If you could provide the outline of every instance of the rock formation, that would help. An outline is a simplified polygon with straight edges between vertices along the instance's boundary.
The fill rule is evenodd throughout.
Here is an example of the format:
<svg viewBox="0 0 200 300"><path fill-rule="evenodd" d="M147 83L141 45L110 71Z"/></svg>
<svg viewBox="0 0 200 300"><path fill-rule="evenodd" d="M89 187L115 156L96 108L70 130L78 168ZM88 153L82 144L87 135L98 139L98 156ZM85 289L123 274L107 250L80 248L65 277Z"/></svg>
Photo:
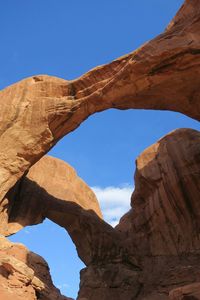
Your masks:
<svg viewBox="0 0 200 300"><path fill-rule="evenodd" d="M179 129L169 134L143 152L136 161L135 190L132 196L132 209L121 219L119 224L115 229L103 221L95 197L89 189L75 174L73 169L61 161L50 157L44 157L37 163L28 172L6 196L8 201L7 211L8 217L3 219L2 233L9 234L26 225L37 224L47 217L66 229L71 236L75 244L79 255L87 267L81 271L81 278L79 298L92 300L101 299L124 299L151 300L158 299L162 300L175 297L181 293L195 294L200 271L199 269L200 259L199 217L200 213L199 195L200 179L200 132L190 129ZM76 196L75 191L81 191Z"/></svg>
<svg viewBox="0 0 200 300"><path fill-rule="evenodd" d="M138 299L167 299L168 293L176 287L191 283L198 282L200 274L199 266L200 264L200 229L199 225L200 207L199 197L200 193L200 132L189 129L179 129L169 134L143 152L138 158L136 162L135 185L135 190L132 196L132 208L121 220L116 230L121 232L124 236L124 242L132 252L141 270L140 281L143 288Z"/></svg>
<svg viewBox="0 0 200 300"><path fill-rule="evenodd" d="M135 189L132 198L132 209L122 218L118 230L126 232L126 234L134 236L134 246L135 250L141 257L148 256L174 255L176 256L185 253L192 253L194 254L199 252L200 232L200 203L199 199L200 193L200 132L189 129L179 129L169 134L147 149L138 157L136 162L135 185Z"/></svg>
<svg viewBox="0 0 200 300"><path fill-rule="evenodd" d="M51 277L49 272L49 268L47 264L42 257L31 252L27 248L21 244L16 244L12 243L5 238L0 236L0 299L3 300L35 300L39 299L44 300L69 300L71 299L61 295L58 289L55 288L52 282Z"/></svg>
<svg viewBox="0 0 200 300"><path fill-rule="evenodd" d="M199 98L200 76L200 0L186 0L184 4L165 32L135 51L104 66L98 67L79 78L71 81L43 75L28 78L5 89L0 92L0 221L0 233L6 236L15 232L27 225L37 224L48 218L66 229L72 237L80 257L87 266L82 272L78 300L157 300L200 299L199 290L200 266L200 206L199 202L200 188L200 132L188 129L181 129L171 133L143 152L137 160L135 179L135 190L132 196L132 207L115 229L103 221L96 197L70 166L59 160L43 156L52 147L65 135L76 128L91 114L110 108L125 109L133 108L170 110L181 112L200 121L200 103ZM22 299L61 300L65 299L52 284L46 263L40 258L22 246L11 244L4 238L0 239L0 297L4 300L11 300L14 291L16 300Z"/></svg>
<svg viewBox="0 0 200 300"><path fill-rule="evenodd" d="M110 108L127 109L131 108L158 109L178 111L196 119L200 120L199 88L200 84L200 22L199 18L200 10L199 0L186 0L184 4L165 32L135 51L106 65L94 69L76 80L70 81L48 76L34 76L17 83L1 91L0 96L1 113L0 118L0 142L1 146L0 153L0 200L4 197L7 192L27 170L49 150L62 137L79 126L84 120L92 114Z"/></svg>
<svg viewBox="0 0 200 300"><path fill-rule="evenodd" d="M200 283L195 283L193 284L187 285L180 288L175 289L170 292L170 300L183 300L192 299L190 300L200 299Z"/></svg>
<svg viewBox="0 0 200 300"><path fill-rule="evenodd" d="M199 201L200 175L200 132L189 129L179 129L166 136L143 152L136 161L135 190L132 196L132 209L121 219L119 225L113 230L119 233L126 256L117 260L104 259L101 265L98 259L81 272L81 280L79 298L92 300L99 299L110 299L165 300L182 294L195 295L200 292L197 288L200 274L200 250L199 222L200 206ZM106 249L104 243L104 248L98 250L100 254L109 251L110 244ZM173 298L177 299L190 299L188 298Z"/></svg>
<svg viewBox="0 0 200 300"><path fill-rule="evenodd" d="M25 177L24 175L6 195L1 203L0 210L0 234L7 236L16 232L25 226L42 223L47 213L47 209L51 210L51 206L53 205L53 199L59 199L63 202L62 206L77 207L81 212L81 208L84 210L90 210L96 213L101 219L102 217L99 205L95 195L91 189L86 184L83 180L78 177L74 169L68 164L58 159L49 156L45 156L33 166L29 171ZM51 196L52 200L48 200Z"/></svg>

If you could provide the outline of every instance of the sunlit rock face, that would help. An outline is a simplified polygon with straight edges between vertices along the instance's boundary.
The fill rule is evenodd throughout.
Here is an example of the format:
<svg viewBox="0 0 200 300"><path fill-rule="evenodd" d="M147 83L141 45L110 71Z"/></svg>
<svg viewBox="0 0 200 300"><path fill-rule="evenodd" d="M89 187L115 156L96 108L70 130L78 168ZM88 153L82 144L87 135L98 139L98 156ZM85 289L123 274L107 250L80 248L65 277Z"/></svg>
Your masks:
<svg viewBox="0 0 200 300"><path fill-rule="evenodd" d="M188 129L180 129L169 134L143 152L136 161L135 190L132 196L130 211L121 219L119 224L115 229L103 221L96 197L70 166L59 160L43 156L62 137L76 128L91 114L110 108L127 109L131 108L171 110L181 112L200 121L200 103L199 99L200 85L200 0L186 0L184 4L165 32L135 51L106 65L94 69L77 79L70 81L44 75L35 76L24 80L0 91L0 226L1 234L9 235L28 225L37 224L48 218L67 230L76 246L78 254L87 267L82 272L78 300L132 300L199 299L200 255L199 217L200 213L199 197L200 193L200 132ZM23 247L0 238L0 298L4 300L17 299L66 300L52 284L46 263L40 258Z"/></svg>

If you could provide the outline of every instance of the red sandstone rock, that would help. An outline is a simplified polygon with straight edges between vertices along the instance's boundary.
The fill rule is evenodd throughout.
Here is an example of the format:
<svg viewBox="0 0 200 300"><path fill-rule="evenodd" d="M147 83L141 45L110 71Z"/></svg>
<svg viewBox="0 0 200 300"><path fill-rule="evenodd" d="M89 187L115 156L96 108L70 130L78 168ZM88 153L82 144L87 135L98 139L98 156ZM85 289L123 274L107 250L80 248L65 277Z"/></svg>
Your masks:
<svg viewBox="0 0 200 300"><path fill-rule="evenodd" d="M179 129L169 134L147 149L136 160L135 189L132 196L132 209L121 219L119 224L116 229L124 235L124 241L132 254L137 259L138 265L142 271L140 278L143 287L139 299L164 299L171 289L180 286L184 283L192 283L198 281L200 274L200 245L199 230L200 208L199 196L200 194L200 132L189 129Z"/></svg>
<svg viewBox="0 0 200 300"><path fill-rule="evenodd" d="M120 261L125 254L123 248L123 242L117 232L109 225L101 219L102 217L98 202L93 192L76 174L73 168L66 163L53 157L45 156L31 168L27 175L20 180L7 194L2 203L0 229L1 234L8 235L15 233L24 226L37 224L43 222L44 218L48 218L59 225L65 228L70 234L77 247L78 254L85 263L87 265L95 260L101 261L105 261L107 257L111 263L112 259ZM107 247L108 248L103 255L102 250Z"/></svg>
<svg viewBox="0 0 200 300"><path fill-rule="evenodd" d="M79 176L78 177L74 169L67 163L55 158L48 156L44 156L41 160L36 163L29 171L27 175L20 180L16 185L6 196L0 206L0 234L7 236L16 232L25 226L37 224L42 222L46 216L46 212L47 208L51 209L51 202L49 203L48 198L52 198L52 204L54 199L58 199L67 207L67 202L69 207L73 206L73 204L85 210L92 211L98 215L101 219L102 216L98 202L94 193Z"/></svg>
<svg viewBox="0 0 200 300"><path fill-rule="evenodd" d="M199 199L200 175L200 132L189 129L179 129L169 134L145 150L138 158L136 162L135 190L132 196L132 209L123 217L115 230L118 234L118 241L123 240L122 252L128 254L116 263L113 258L111 262L107 256L102 265L98 264L100 257L111 248L104 243L103 248L99 248L99 258L81 272L81 280L79 297L90 300L103 299L109 299L165 300L169 299L169 295L177 295L171 289L179 288L184 284L194 284L200 277L200 247L199 230L200 204ZM131 265L131 258L136 260ZM99 235L99 241L103 238Z"/></svg>
<svg viewBox="0 0 200 300"><path fill-rule="evenodd" d="M59 290L56 288L54 286L51 279L48 266L44 259L30 251L24 246L21 244L15 244L0 236L0 300L35 300L39 299L44 300L69 300L71 299L61 295Z"/></svg>
<svg viewBox="0 0 200 300"><path fill-rule="evenodd" d="M72 201L62 198L65 194L61 189L66 185L58 177L64 173L56 174L60 189L59 194L54 193L54 187L51 187L47 173L48 167L54 159L48 157L46 162L34 165L34 171L30 171L27 176L22 178L19 184L7 194L8 199L14 200L13 207L9 210L11 221L19 222L18 217L28 225L30 221L34 223L38 222L38 215L49 218L67 230L75 243L80 257L88 267L81 272L81 281L78 299L95 300L133 299L142 300L166 300L172 289L181 287L182 283L191 284L198 281L200 274L200 245L198 224L200 211L199 202L200 144L200 132L189 129L179 129L169 134L143 152L137 160L137 168L135 178L135 190L132 197L133 209L122 218L119 225L114 229L103 221L94 211L88 211L82 206ZM27 215L27 208L32 207L32 203L36 204L36 209L31 209L31 213ZM42 178L40 170L43 170ZM70 186L71 192L74 186Z"/></svg>
<svg viewBox="0 0 200 300"><path fill-rule="evenodd" d="M126 299L149 300L165 300L171 296L198 297L193 284L199 281L200 275L199 265L200 261L199 217L200 213L199 197L200 151L200 132L189 130L180 130L170 134L146 150L137 160L136 187L132 200L134 207L121 220L117 228L113 229L99 217L100 213L96 200L91 196L92 202L86 201L91 191L84 186L83 190L87 190L83 197L75 192L77 186L70 183L70 190L66 191L59 172L55 179L60 188L58 192L51 184L48 177L40 176L39 169L45 173L46 166L39 162L26 174L30 167L35 163L63 136L76 128L91 114L113 107L120 109L136 108L159 109L179 111L200 121L199 87L200 83L200 0L186 0L183 6L165 32L136 51L107 65L94 69L76 80L70 81L47 76L34 76L7 88L0 92L1 113L0 118L0 199L1 217L0 222L2 229L9 234L28 224L37 224L47 217L66 229L75 243L80 257L88 267L81 272L81 282L78 300L122 300ZM38 292L46 300L54 296L62 297L52 285L47 271L47 282L37 278L36 271L28 262L1 252L1 296L8 299L13 286L17 300L23 299L34 300ZM77 185L82 186L78 180Z"/></svg>
<svg viewBox="0 0 200 300"><path fill-rule="evenodd" d="M151 255L151 256L170 255L180 255L186 253L199 253L199 249L200 241L199 237L200 223L200 203L199 199L200 191L200 132L188 129L179 129L169 134L145 150L137 159L136 163L135 186L135 190L132 196L132 203L133 209L120 221L120 228L128 226L126 230L131 231L134 238L134 247L140 256Z"/></svg>

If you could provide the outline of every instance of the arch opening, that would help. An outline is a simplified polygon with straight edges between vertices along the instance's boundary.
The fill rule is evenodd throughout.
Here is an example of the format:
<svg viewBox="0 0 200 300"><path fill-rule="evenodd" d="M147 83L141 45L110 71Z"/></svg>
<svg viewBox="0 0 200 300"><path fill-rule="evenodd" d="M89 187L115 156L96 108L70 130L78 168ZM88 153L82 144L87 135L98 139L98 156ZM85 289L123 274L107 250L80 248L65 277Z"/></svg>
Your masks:
<svg viewBox="0 0 200 300"><path fill-rule="evenodd" d="M181 128L190 128L200 130L200 126L199 122L180 113L167 111L149 110L127 110L123 111L110 109L91 116L86 120L74 131L64 137L52 148L48 154L66 161L74 167L80 177L92 188L96 195L100 205L105 221L112 225L116 225L121 217L130 209L130 198L134 188L134 184L135 160L144 150L172 131Z"/></svg>

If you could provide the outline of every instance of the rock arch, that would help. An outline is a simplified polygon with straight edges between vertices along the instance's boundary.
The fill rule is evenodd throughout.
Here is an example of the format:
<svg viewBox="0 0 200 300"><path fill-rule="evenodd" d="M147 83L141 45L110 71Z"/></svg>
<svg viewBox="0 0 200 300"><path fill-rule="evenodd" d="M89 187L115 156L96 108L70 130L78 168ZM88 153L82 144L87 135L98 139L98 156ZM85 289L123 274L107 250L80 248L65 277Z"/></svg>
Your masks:
<svg viewBox="0 0 200 300"><path fill-rule="evenodd" d="M7 192L28 169L47 152L62 137L79 126L82 122L92 114L109 108L126 109L134 108L167 110L178 111L196 119L200 120L199 90L200 82L199 70L200 58L199 16L200 12L199 0L186 0L184 4L165 32L135 51L106 65L94 69L75 80L71 81L44 75L35 76L21 81L5 89L0 92L1 111L0 128L1 157L0 182L1 187L0 200L4 197ZM14 148L10 145L16 144Z"/></svg>
<svg viewBox="0 0 200 300"><path fill-rule="evenodd" d="M96 68L76 80L70 81L43 75L28 78L5 89L0 92L1 109L0 130L0 185L1 229L3 234L8 234L17 230L21 226L38 223L47 217L67 229L76 245L78 253L87 266L86 270L82 271L79 299L106 299L168 299L168 295L172 288L183 283L192 284L199 278L199 209L200 137L198 132L187 129L178 130L170 134L144 152L137 161L136 190L132 198L135 204L135 210L131 210L122 219L115 230L101 219L101 214L96 200L87 187L85 196L77 196L73 183L67 193L62 181L58 194L54 192L45 180L41 181L39 170L45 173L45 169L53 164L55 168L64 164L47 157L41 158L62 137L79 126L90 115L109 108L125 109L134 108L159 109L178 111L200 121L199 87L200 83L200 17L200 0L186 0L184 4L165 32L139 49L104 66ZM79 188L85 184L78 180ZM84 204L83 197L91 201ZM175 297L176 292L171 292L170 297ZM27 195L31 196L28 203ZM149 280L149 272L152 276ZM60 180L58 176L56 183Z"/></svg>

